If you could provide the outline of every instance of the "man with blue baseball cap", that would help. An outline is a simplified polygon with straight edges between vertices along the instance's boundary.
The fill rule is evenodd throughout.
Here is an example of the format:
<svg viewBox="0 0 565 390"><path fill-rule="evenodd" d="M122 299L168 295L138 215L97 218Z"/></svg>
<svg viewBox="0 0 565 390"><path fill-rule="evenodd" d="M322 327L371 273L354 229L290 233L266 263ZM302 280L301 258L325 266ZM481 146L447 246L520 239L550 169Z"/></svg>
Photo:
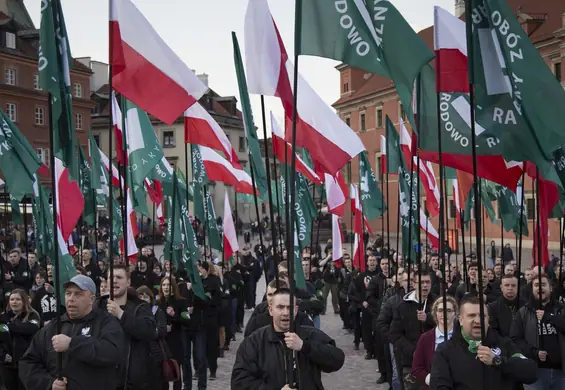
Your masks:
<svg viewBox="0 0 565 390"><path fill-rule="evenodd" d="M93 307L96 295L96 286L90 277L83 275L77 275L64 284L66 313L60 317L60 334L57 320L52 321L36 334L29 348L20 361L19 371L20 377L26 389L40 389L63 390L77 388L87 390L114 389L116 385L116 367L120 364L122 351L124 344L124 335L120 324L111 314ZM57 353L64 353L61 375L57 372Z"/></svg>

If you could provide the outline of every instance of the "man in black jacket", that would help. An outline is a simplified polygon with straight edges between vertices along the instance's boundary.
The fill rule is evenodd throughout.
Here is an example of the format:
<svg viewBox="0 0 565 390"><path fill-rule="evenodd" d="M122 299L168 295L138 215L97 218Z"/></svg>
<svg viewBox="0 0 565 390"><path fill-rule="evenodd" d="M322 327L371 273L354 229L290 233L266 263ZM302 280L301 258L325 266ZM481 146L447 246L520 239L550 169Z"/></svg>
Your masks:
<svg viewBox="0 0 565 390"><path fill-rule="evenodd" d="M94 282L97 288L98 293L101 280L100 278L102 274L97 264L93 259L93 251L90 249L83 249L81 253L81 260L82 266L86 271L86 275L90 277Z"/></svg>
<svg viewBox="0 0 565 390"><path fill-rule="evenodd" d="M257 281L261 275L261 270L260 265L258 261L252 254L248 245L245 245L242 250L241 256L241 263L245 269L245 271L243 275L243 279L245 284L245 291L246 305L247 309L251 309L255 307L256 301L256 287Z"/></svg>
<svg viewBox="0 0 565 390"><path fill-rule="evenodd" d="M374 349L373 318L367 300L367 289L372 278L378 275L377 264L377 260L375 256L370 256L367 260L367 270L357 275L352 283L350 297L352 309L354 312L354 327L355 325L354 340L355 348L358 349L361 334L362 332L363 341L366 352L365 360L373 359L374 353Z"/></svg>
<svg viewBox="0 0 565 390"><path fill-rule="evenodd" d="M321 378L321 372L334 372L340 369L343 365L345 358L343 351L335 346L335 342L321 331L312 327L304 326L296 329L296 333L290 331L290 292L280 288L275 294L269 310L273 320L271 326L263 327L244 339L237 352L236 362L233 367L231 381L231 389L280 389L287 390L300 388L312 390L323 389ZM294 375L295 383L288 383L285 369L289 355L295 353L296 357ZM297 306L293 311L297 313Z"/></svg>
<svg viewBox="0 0 565 390"><path fill-rule="evenodd" d="M522 355L517 347L508 338L500 338L497 333L488 329L488 309L484 307L484 321L487 328L485 341L481 342L480 302L478 296L468 295L461 300L460 308L459 329L455 328L453 337L447 342L439 345L434 355L430 384L430 390L513 390L516 383L530 384L536 380L536 363Z"/></svg>
<svg viewBox="0 0 565 390"><path fill-rule="evenodd" d="M63 390L68 389L95 390L116 388L117 367L121 362L121 358L124 348L124 335L119 322L108 313L93 308L96 290L94 282L86 276L78 275L65 284L65 301L67 312L61 319L61 334L57 334L57 322L52 321L37 333L27 351L18 364L20 378L26 389L32 390L39 389ZM57 364L57 353L64 353L62 372L62 376L66 381L58 379Z"/></svg>
<svg viewBox="0 0 565 390"><path fill-rule="evenodd" d="M555 390L565 388L565 306L555 301L551 295L552 287L547 275L541 275L541 300L539 295L540 283L540 277L536 277L531 283L532 291L532 299L523 307L519 311L512 324L510 336L523 355L538 362L537 375L538 379L531 389Z"/></svg>
<svg viewBox="0 0 565 390"><path fill-rule="evenodd" d="M113 287L114 299L108 299L106 308L109 313L118 319L125 335L126 341L125 345L121 352L122 361L117 390L149 390L150 376L154 364L151 358L151 342L157 338L157 325L151 309L147 303L139 299L134 289L132 294L127 293L131 283L130 274L126 265L114 265L113 278Z"/></svg>
<svg viewBox="0 0 565 390"><path fill-rule="evenodd" d="M6 294L14 289L20 288L28 292L32 284L32 278L30 278L28 261L21 257L21 251L19 248L11 249L8 255L8 260L4 262L4 293Z"/></svg>
<svg viewBox="0 0 565 390"><path fill-rule="evenodd" d="M501 289L502 295L496 301L491 303L488 305L489 315L489 325L491 330L498 333L499 336L504 337L509 337L511 325L514 318L520 307L520 304L517 295L517 285L518 281L516 277L512 275L503 275L501 281Z"/></svg>
<svg viewBox="0 0 565 390"><path fill-rule="evenodd" d="M405 295L402 300L393 312L393 319L390 328L390 334L389 339L394 344L395 352L399 354L397 357L400 362L401 366L396 368L401 373L406 387L412 379L411 373L413 356L416 346L421 334L435 327L435 322L431 313L431 308L436 297L430 293L432 285L430 272L424 267L419 276L412 279L413 287L413 291ZM421 296L419 296L421 290Z"/></svg>

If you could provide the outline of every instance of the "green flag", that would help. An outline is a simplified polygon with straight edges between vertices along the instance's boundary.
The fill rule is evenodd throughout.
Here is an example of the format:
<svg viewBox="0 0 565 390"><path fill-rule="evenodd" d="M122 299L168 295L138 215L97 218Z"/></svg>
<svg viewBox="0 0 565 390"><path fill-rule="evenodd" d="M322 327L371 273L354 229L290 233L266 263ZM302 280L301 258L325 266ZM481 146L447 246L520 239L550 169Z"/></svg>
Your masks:
<svg viewBox="0 0 565 390"><path fill-rule="evenodd" d="M400 168L402 157L399 140L399 136L390 119L387 114L386 119L386 130L385 128L386 136L386 164L387 173L392 174L397 174Z"/></svg>
<svg viewBox="0 0 565 390"><path fill-rule="evenodd" d="M210 192L206 190L205 193L206 199L205 208L205 212L207 223L207 233L209 240L209 244L212 249L215 249L221 252L223 249L223 243L218 229L217 224L216 216Z"/></svg>
<svg viewBox="0 0 565 390"><path fill-rule="evenodd" d="M133 189L144 187L144 179L149 176L157 164L161 161L164 156L162 149L147 113L130 101L122 97L123 107L125 114L125 128L127 144L129 170L132 181Z"/></svg>
<svg viewBox="0 0 565 390"><path fill-rule="evenodd" d="M96 201L91 182L92 172L90 165L85 155L82 147L78 144L79 152L79 183L83 197L85 202L83 212L83 216L84 222L90 226L94 226L95 224Z"/></svg>
<svg viewBox="0 0 565 390"><path fill-rule="evenodd" d="M10 199L11 203L12 221L16 224L19 225L23 224L23 220L18 199L16 199L13 195L9 194Z"/></svg>
<svg viewBox="0 0 565 390"><path fill-rule="evenodd" d="M73 60L71 55L69 42L64 17L60 0L42 0L40 32L39 61L38 67L39 71L39 83L41 88L51 95L51 111L54 134L54 153L63 163L67 167L72 178L77 178L78 172L78 166L74 148L74 134L70 70L73 66Z"/></svg>
<svg viewBox="0 0 565 390"><path fill-rule="evenodd" d="M255 185L259 191L259 195L264 199L268 199L268 185L265 167L263 161L252 113L246 79L237 38L233 31L232 36L234 55L234 59L241 103L246 140L249 151L250 165L253 170Z"/></svg>
<svg viewBox="0 0 565 390"><path fill-rule="evenodd" d="M421 67L433 59L434 55L423 40L418 36L391 2L387 0L374 1L338 0L331 2L324 0L297 0L301 2L297 6L299 14L296 19L299 24L294 28L300 39L296 51L302 55L310 55L333 59L357 68L389 78L394 82L407 117L415 129L414 117L411 103L414 83Z"/></svg>
<svg viewBox="0 0 565 390"><path fill-rule="evenodd" d="M191 145L192 165L193 184L194 194L194 213L201 221L205 222L205 212L203 192L203 187L208 185L208 178L202 158L199 146L197 145Z"/></svg>
<svg viewBox="0 0 565 390"><path fill-rule="evenodd" d="M10 188L10 193L15 199L20 200L26 193L30 193L35 180L34 175L41 166L41 161L31 146L15 125L10 120L6 114L0 108L0 119L1 123L0 134L0 170L2 173L7 187Z"/></svg>
<svg viewBox="0 0 565 390"><path fill-rule="evenodd" d="M384 201L383 195L377 184L376 178L367 156L367 152L365 151L359 154L359 186L363 212L365 216L368 220L373 220L377 217L381 217L386 209Z"/></svg>
<svg viewBox="0 0 565 390"><path fill-rule="evenodd" d="M400 163L398 170L399 180L399 203L402 231L402 248L403 254L410 261L416 261L416 256L415 247L418 243L419 223L420 218L417 214L418 208L417 189L420 184L417 172L412 172L412 176L400 149L400 141L398 133L387 116L387 153L393 152L393 148L388 148L389 145L397 145L394 153L398 154Z"/></svg>
<svg viewBox="0 0 565 390"><path fill-rule="evenodd" d="M497 199L499 210L499 214L504 228L507 232L512 230L519 232L520 215L521 207L520 205L521 199L518 199L516 194L507 188L499 185L496 186ZM529 233L528 231L527 220L524 215L523 219L522 234L527 236ZM521 191L521 183L520 185L520 193Z"/></svg>

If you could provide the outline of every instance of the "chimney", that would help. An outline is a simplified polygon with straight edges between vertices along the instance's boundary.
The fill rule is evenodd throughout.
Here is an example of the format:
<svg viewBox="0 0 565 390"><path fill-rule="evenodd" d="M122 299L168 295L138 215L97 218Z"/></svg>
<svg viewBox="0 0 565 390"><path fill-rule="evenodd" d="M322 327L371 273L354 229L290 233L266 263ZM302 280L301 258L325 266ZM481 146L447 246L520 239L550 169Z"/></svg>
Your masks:
<svg viewBox="0 0 565 390"><path fill-rule="evenodd" d="M209 80L209 75L205 73L202 73L197 75L198 79L205 85L208 87L209 87L208 78Z"/></svg>
<svg viewBox="0 0 565 390"><path fill-rule="evenodd" d="M455 16L459 18L465 13L465 0L455 0Z"/></svg>

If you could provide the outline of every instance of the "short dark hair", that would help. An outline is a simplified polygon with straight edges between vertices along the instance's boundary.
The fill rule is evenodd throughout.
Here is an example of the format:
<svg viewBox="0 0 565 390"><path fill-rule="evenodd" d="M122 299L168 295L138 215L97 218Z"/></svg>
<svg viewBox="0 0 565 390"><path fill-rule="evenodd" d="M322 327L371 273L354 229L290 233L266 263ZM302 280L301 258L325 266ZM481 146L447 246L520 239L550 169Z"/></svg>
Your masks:
<svg viewBox="0 0 565 390"><path fill-rule="evenodd" d="M284 288L288 289L288 284L285 282L287 281L279 280L278 282L279 288L277 288L277 280L275 279L268 284L268 287L273 288L278 290L278 289L283 289Z"/></svg>
<svg viewBox="0 0 565 390"><path fill-rule="evenodd" d="M462 298L459 305L461 312L463 311L463 308L465 304L473 304L480 305L480 299L478 295L473 293L466 293ZM486 302L483 302L484 305L486 305Z"/></svg>
<svg viewBox="0 0 565 390"><path fill-rule="evenodd" d="M515 275L508 275L504 274L503 276L502 274L501 281L502 281L506 279L509 279L513 278L518 279Z"/></svg>
<svg viewBox="0 0 565 390"><path fill-rule="evenodd" d="M129 280L130 278L130 272L128 268L125 264L117 264L113 266L114 273L117 270L123 270L126 274L126 276Z"/></svg>
<svg viewBox="0 0 565 390"><path fill-rule="evenodd" d="M473 267L478 268L478 263L474 261L472 261L468 264L467 269L469 269Z"/></svg>

